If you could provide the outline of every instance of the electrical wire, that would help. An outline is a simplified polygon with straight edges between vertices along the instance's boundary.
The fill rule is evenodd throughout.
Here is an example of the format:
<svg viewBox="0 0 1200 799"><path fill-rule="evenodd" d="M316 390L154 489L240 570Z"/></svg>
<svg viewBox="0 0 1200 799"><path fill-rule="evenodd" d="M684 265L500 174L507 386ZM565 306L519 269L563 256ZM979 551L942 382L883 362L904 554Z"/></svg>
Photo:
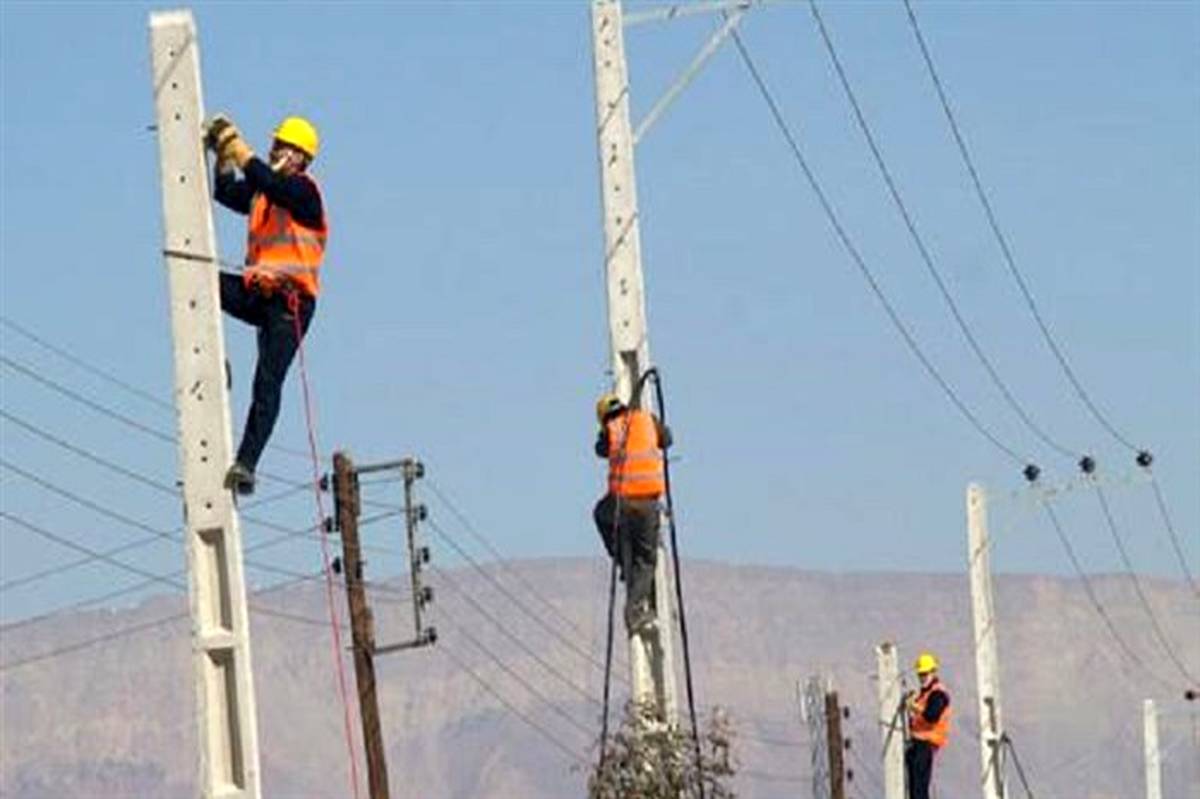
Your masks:
<svg viewBox="0 0 1200 799"><path fill-rule="evenodd" d="M466 674L497 700L513 715L566 755L574 764L580 767L586 767L587 763L580 755L567 747L558 737L536 722L507 699L493 686L444 645L440 645L435 648L447 658L462 672Z"/></svg>
<svg viewBox="0 0 1200 799"><path fill-rule="evenodd" d="M1028 429L1046 445L1061 455L1070 458L1078 457L1079 453L1061 444L1033 420L1032 416L1001 377L990 358L983 349L959 307L918 228L914 218L900 192L895 179L883 156L881 149L846 72L815 0L809 0L809 6L823 42L844 92L852 108L859 127L868 145L890 195L927 270L964 338L996 388L1010 407Z"/></svg>
<svg viewBox="0 0 1200 799"><path fill-rule="evenodd" d="M1007 239L998 222L997 217L949 100L944 86L916 17L911 0L903 0L907 14L907 18L920 50L928 73L937 93L942 109L952 131L958 150L971 179L972 184L1009 271L1015 282L1048 347L1079 398L1094 418L1116 441L1133 451L1139 450L1128 438L1119 431L1099 409L1074 372L1062 348L1052 334L1014 257Z"/></svg>
<svg viewBox="0 0 1200 799"><path fill-rule="evenodd" d="M1159 513L1177 559L1182 573L1196 598L1200 599L1200 587L1189 567L1177 532L1166 504L1165 498L1155 475L1146 467Z"/></svg>
<svg viewBox="0 0 1200 799"><path fill-rule="evenodd" d="M29 433L102 467L168 495L178 497L180 492L177 487L168 484L142 473L121 466L88 450L73 444L53 434L38 426L0 408L0 417Z"/></svg>
<svg viewBox="0 0 1200 799"><path fill-rule="evenodd" d="M50 342L14 320L0 313L0 323L36 345L75 366L133 396L137 397L159 409L173 415L176 409L173 404L150 392L118 377L111 372L100 368L89 362ZM271 449L285 454L307 458L307 453L294 448L272 443L267 446Z"/></svg>
<svg viewBox="0 0 1200 799"><path fill-rule="evenodd" d="M1088 575L1084 570L1078 558L1061 522L1049 501L1043 497L1039 497L1040 502L1090 602L1097 614L1102 620L1111 637L1128 661L1138 667L1143 674L1150 677L1166 687L1174 688L1176 684L1162 678L1148 668L1136 651L1128 644L1118 630L1115 623L1108 612L1100 601Z"/></svg>
<svg viewBox="0 0 1200 799"><path fill-rule="evenodd" d="M542 615L533 610L522 600L508 589L493 575L485 569L451 536L431 516L427 521L431 529L492 586L503 595L525 615L550 635L564 644L579 656L598 668L603 669L603 664L595 659L592 653L582 648L573 640L546 622Z"/></svg>
<svg viewBox="0 0 1200 799"><path fill-rule="evenodd" d="M585 689L577 684L550 663L503 624L479 601L472 596L447 572L431 564L430 569L448 585L468 604L483 617L498 631L527 655L532 658L546 671L587 702L598 706L600 702Z"/></svg>
<svg viewBox="0 0 1200 799"><path fill-rule="evenodd" d="M488 538L478 530L461 510L435 481L428 477L424 480L432 493L460 523L470 536L488 551L494 559L494 563L527 591L555 616L580 637L587 637L581 627L561 610L558 605L548 598L530 581L510 566L505 558Z"/></svg>
<svg viewBox="0 0 1200 799"><path fill-rule="evenodd" d="M846 230L801 149L796 138L784 117L774 97L754 62L739 32L733 29L731 37L770 113L823 210L837 237L884 310L892 325L930 377L940 388L946 397L973 428L996 448L1016 463L1029 465L1029 460L999 439L977 416L958 395L928 357L898 313Z"/></svg>
<svg viewBox="0 0 1200 799"><path fill-rule="evenodd" d="M1133 566L1127 550L1121 537L1105 493L1100 484L1096 483L1094 487L1106 524L1126 572L1133 586L1136 595L1150 622L1155 637L1165 653L1178 671L1190 685L1200 685L1200 683L1187 669L1173 647L1149 601Z"/></svg>
<svg viewBox="0 0 1200 799"><path fill-rule="evenodd" d="M492 661L499 668L528 692L571 726L590 739L592 734L590 730L576 719L564 711L560 705L552 701L527 679L509 665L492 650L469 632L448 613L444 607L440 605L435 609L441 620L447 622Z"/></svg>
<svg viewBox="0 0 1200 799"><path fill-rule="evenodd" d="M141 422L92 399L87 396L43 375L36 370L0 353L0 364L74 402L88 408L97 413L162 442L177 445L178 441L177 436ZM260 469L258 473L267 479L294 487L301 483ZM305 487L311 487L309 483L304 483Z"/></svg>

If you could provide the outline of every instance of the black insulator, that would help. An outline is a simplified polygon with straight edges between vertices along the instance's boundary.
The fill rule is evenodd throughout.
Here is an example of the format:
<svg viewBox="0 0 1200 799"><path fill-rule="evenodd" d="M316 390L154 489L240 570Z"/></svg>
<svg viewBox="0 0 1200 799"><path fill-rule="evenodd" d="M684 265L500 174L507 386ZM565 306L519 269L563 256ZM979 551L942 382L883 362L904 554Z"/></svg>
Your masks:
<svg viewBox="0 0 1200 799"><path fill-rule="evenodd" d="M1029 483L1033 483L1037 481L1040 475L1040 469L1036 464L1030 463L1025 466L1022 472L1025 478Z"/></svg>
<svg viewBox="0 0 1200 799"><path fill-rule="evenodd" d="M1184 693L1184 699L1187 701L1196 701L1200 696L1200 692L1194 689L1187 689Z"/></svg>
<svg viewBox="0 0 1200 799"><path fill-rule="evenodd" d="M363 578L364 567L366 562L365 560L361 560L357 563L356 574L356 579L361 582Z"/></svg>
<svg viewBox="0 0 1200 799"><path fill-rule="evenodd" d="M1137 453L1136 460L1137 465L1143 468L1148 468L1153 462L1153 454L1147 450L1142 450Z"/></svg>
<svg viewBox="0 0 1200 799"><path fill-rule="evenodd" d="M342 564L340 556L335 556L331 563L331 567L332 571L336 574L342 574Z"/></svg>
<svg viewBox="0 0 1200 799"><path fill-rule="evenodd" d="M322 521L322 529L327 533L332 533L334 530L334 518L327 516Z"/></svg>
<svg viewBox="0 0 1200 799"><path fill-rule="evenodd" d="M416 508L416 517L418 521L424 521L428 519L428 507L424 504L419 504Z"/></svg>
<svg viewBox="0 0 1200 799"><path fill-rule="evenodd" d="M844 738L844 747L846 750L850 750L852 745L852 739L848 738Z"/></svg>
<svg viewBox="0 0 1200 799"><path fill-rule="evenodd" d="M329 490L330 482L330 478L328 474L325 474L320 477L318 482L318 486L321 491L326 492Z"/></svg>
<svg viewBox="0 0 1200 799"><path fill-rule="evenodd" d="M1084 455L1080 460L1078 464L1081 470L1085 474L1090 475L1094 473L1096 469L1096 461L1089 455Z"/></svg>
<svg viewBox="0 0 1200 799"><path fill-rule="evenodd" d="M422 462L418 461L415 463L414 474L416 479L422 479L425 475L425 468Z"/></svg>
<svg viewBox="0 0 1200 799"><path fill-rule="evenodd" d="M430 586L424 586L421 591L420 599L423 606L432 602L434 598L434 589Z"/></svg>
<svg viewBox="0 0 1200 799"><path fill-rule="evenodd" d="M842 715L844 719L850 719L850 707L842 707Z"/></svg>
<svg viewBox="0 0 1200 799"><path fill-rule="evenodd" d="M426 629L424 637L426 642L429 644L435 644L438 639L437 628L432 626Z"/></svg>
<svg viewBox="0 0 1200 799"><path fill-rule="evenodd" d="M854 773L853 769L846 769L846 782L852 782L854 778Z"/></svg>
<svg viewBox="0 0 1200 799"><path fill-rule="evenodd" d="M429 546L423 546L418 549L419 557L419 561L422 563L429 563L431 559L431 552Z"/></svg>

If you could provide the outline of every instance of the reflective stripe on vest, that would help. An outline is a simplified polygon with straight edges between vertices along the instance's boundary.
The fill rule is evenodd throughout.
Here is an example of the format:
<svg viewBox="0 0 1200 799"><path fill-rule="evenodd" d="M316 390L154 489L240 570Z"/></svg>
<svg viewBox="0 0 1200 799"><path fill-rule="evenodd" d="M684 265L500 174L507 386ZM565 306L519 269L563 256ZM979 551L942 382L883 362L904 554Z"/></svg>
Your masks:
<svg viewBox="0 0 1200 799"><path fill-rule="evenodd" d="M286 279L311 296L317 296L319 289L319 271L324 257L328 228L324 221L318 230L299 225L288 210L269 202L264 194L258 193L252 200L248 225L246 268L243 278L248 285L257 279L273 286ZM320 194L319 187L311 177L305 176Z"/></svg>
<svg viewBox="0 0 1200 799"><path fill-rule="evenodd" d="M661 450L658 445L658 427L652 415L645 410L632 410L614 417L605 423L609 457L609 491L614 495L629 498L658 498L665 492L665 481Z"/></svg>
<svg viewBox="0 0 1200 799"><path fill-rule="evenodd" d="M929 698L937 691L948 697L948 695L940 683L935 683L928 688L922 691L913 702L913 711L910 721L910 733L912 738L925 741L937 748L945 746L948 741L950 732L952 709L950 705L946 705L938 721L931 723L926 721L923 714Z"/></svg>

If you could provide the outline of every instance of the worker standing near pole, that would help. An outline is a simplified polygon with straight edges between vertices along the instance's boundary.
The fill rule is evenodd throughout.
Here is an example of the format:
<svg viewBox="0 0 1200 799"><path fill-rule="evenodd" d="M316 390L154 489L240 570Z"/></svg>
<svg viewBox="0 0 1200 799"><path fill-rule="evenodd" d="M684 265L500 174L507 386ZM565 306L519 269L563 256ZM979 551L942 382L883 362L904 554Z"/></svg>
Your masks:
<svg viewBox="0 0 1200 799"><path fill-rule="evenodd" d="M594 449L597 455L608 460L608 491L595 505L593 517L608 554L616 559L626 587L625 622L632 633L653 619L652 604L661 512L660 501L665 491L664 452L671 444L670 430L650 412L625 405L615 394L606 393L596 403L596 416L600 427Z"/></svg>
<svg viewBox="0 0 1200 799"><path fill-rule="evenodd" d="M247 252L242 274L220 274L220 302L224 312L257 328L257 359L250 407L236 458L226 474L225 487L243 495L253 493L257 463L277 421L285 376L313 317L328 231L320 188L307 170L318 153L319 137L313 125L301 117L286 117L275 130L268 163L257 158L229 117L218 115L207 124L206 143L216 154L215 199L230 210L248 216Z"/></svg>
<svg viewBox="0 0 1200 799"><path fill-rule="evenodd" d="M928 652L922 652L915 661L915 670L920 681L920 689L908 696L907 707L909 718L909 742L905 755L909 799L930 799L934 755L948 742L951 718L950 696L941 683L938 674L939 664L935 656Z"/></svg>

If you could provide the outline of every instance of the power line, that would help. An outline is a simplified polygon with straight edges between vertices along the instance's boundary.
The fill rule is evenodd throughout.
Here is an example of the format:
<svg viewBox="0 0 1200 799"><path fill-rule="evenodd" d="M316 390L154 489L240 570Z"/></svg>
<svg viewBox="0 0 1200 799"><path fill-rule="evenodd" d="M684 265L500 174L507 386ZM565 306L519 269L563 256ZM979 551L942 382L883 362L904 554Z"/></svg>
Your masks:
<svg viewBox="0 0 1200 799"><path fill-rule="evenodd" d="M0 364L74 402L90 409L95 412L160 441L174 445L178 444L177 436L141 422L90 398L79 392L43 375L38 371L7 356L0 354ZM302 483L261 470L260 469L259 474L268 480L272 480L294 487ZM305 487L311 487L311 482L304 482Z"/></svg>
<svg viewBox="0 0 1200 799"><path fill-rule="evenodd" d="M444 607L438 606L437 611L442 620L449 622L454 628L481 651L503 671L557 715L573 727L590 739L593 732L586 727L543 694L529 681L497 655L450 616Z"/></svg>
<svg viewBox="0 0 1200 799"><path fill-rule="evenodd" d="M1061 522L1049 501L1044 497L1038 498L1059 540L1062 545L1075 572L1093 608L1103 621L1110 635L1128 660L1140 668L1144 674L1148 675L1164 686L1175 687L1174 683L1163 679L1149 669L1140 657L1120 634L1113 620L1099 599L1088 575L1083 569L1079 560Z"/></svg>
<svg viewBox="0 0 1200 799"><path fill-rule="evenodd" d="M1151 628L1160 645L1176 668L1189 684L1200 684L1190 673L1178 656L1166 635L1155 612L1149 602L1119 533L1114 517L1102 487L1097 482L1095 490L1107 526L1126 572L1134 588L1135 593L1151 624Z"/></svg>
<svg viewBox="0 0 1200 799"><path fill-rule="evenodd" d="M118 377L111 372L100 368L89 362L50 342L8 317L0 314L0 323L47 351L122 390L147 402L160 410L174 414L175 408L173 404L150 392ZM270 448L291 456L307 457L307 453L279 444L269 444Z"/></svg>
<svg viewBox="0 0 1200 799"><path fill-rule="evenodd" d="M442 644L435 648L447 658L497 700L511 713L566 755L572 762L581 767L587 767L587 763L580 755L570 749L557 737L518 708L489 683L450 650Z"/></svg>
<svg viewBox="0 0 1200 799"><path fill-rule="evenodd" d="M1062 445L1039 426L1000 376L994 365L982 348L947 285L916 225L915 220L904 200L852 86L815 0L809 0L809 6L838 78L893 201L923 262L967 343L1006 402L1030 431L1050 448L1069 458L1075 458L1078 453Z"/></svg>
<svg viewBox="0 0 1200 799"><path fill-rule="evenodd" d="M1019 288L1026 305L1033 317L1048 347L1079 398L1094 418L1115 440L1134 452L1138 449L1128 438L1121 434L1099 409L1077 377L1039 310L1031 291L1014 257L1006 237L1000 227L995 213L950 103L945 89L915 15L911 0L903 0L909 24L913 32L964 164L968 171L976 194L982 206L992 233L998 244L1009 271Z"/></svg>
<svg viewBox="0 0 1200 799"><path fill-rule="evenodd" d="M733 29L730 34L739 53L767 106L776 125L785 139L794 158L809 183L837 237L860 272L896 330L912 353L949 400L974 429L1013 461L1028 464L1028 460L1003 442L987 428L957 394L927 356L897 312L846 230L799 146L797 140L752 58L739 33Z"/></svg>
<svg viewBox="0 0 1200 799"><path fill-rule="evenodd" d="M90 451L69 442L47 431L0 408L0 417L11 423L36 436L102 467L166 494L173 496L180 496L178 488L146 475L119 465Z"/></svg>
<svg viewBox="0 0 1200 799"><path fill-rule="evenodd" d="M151 621L129 626L31 656L0 664L0 673L82 650L96 645L158 627L189 617L190 611L184 611ZM259 596L287 587L289 584L285 583L257 592Z"/></svg>
<svg viewBox="0 0 1200 799"><path fill-rule="evenodd" d="M551 600L544 595L534 584L510 566L505 558L486 536L480 533L461 510L434 481L426 477L426 482L432 492L461 524L468 533L492 555L494 562L514 580L520 584L543 605L581 637L586 637L584 631Z"/></svg>
<svg viewBox="0 0 1200 799"><path fill-rule="evenodd" d="M1173 522L1167 507L1163 493L1154 474L1146 467L1155 498L1157 507L1182 572L1193 593L1200 599L1200 589L1189 567Z"/></svg>
<svg viewBox="0 0 1200 799"><path fill-rule="evenodd" d="M478 573L528 617L549 634L565 644L578 655L598 668L603 669L603 663L595 659L592 653L582 648L571 639L546 622L542 615L533 610L522 600L508 589L493 575L485 569L451 536L438 525L431 517L427 522L432 530L445 542Z"/></svg>
<svg viewBox="0 0 1200 799"><path fill-rule="evenodd" d="M467 592L446 572L435 566L431 566L435 574L450 585L463 599L492 624L494 628L516 645L520 649L532 658L557 679L588 702L599 705L598 701L585 689L577 684L550 663L504 625L479 602Z"/></svg>

